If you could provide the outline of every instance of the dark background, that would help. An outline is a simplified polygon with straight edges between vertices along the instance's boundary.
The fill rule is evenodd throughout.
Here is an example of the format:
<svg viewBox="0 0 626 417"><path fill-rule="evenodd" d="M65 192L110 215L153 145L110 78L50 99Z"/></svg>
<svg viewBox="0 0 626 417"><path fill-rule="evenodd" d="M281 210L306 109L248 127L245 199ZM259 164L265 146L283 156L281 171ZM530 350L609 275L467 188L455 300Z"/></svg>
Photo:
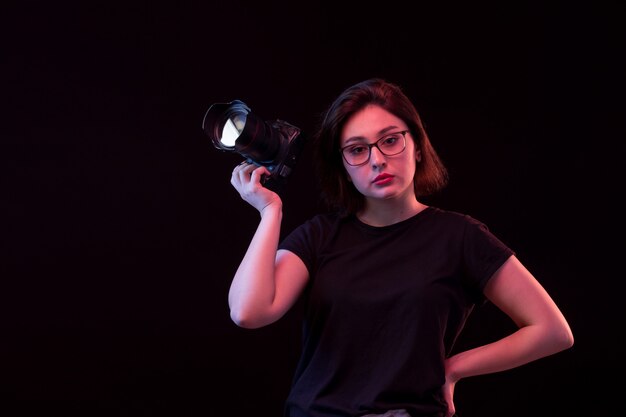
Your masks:
<svg viewBox="0 0 626 417"><path fill-rule="evenodd" d="M212 103L242 99L260 118L286 120L310 134L320 113L343 88L376 75L400 84L420 109L433 143L451 171L451 185L428 203L476 216L513 249L549 291L570 322L577 342L570 350L507 372L465 379L457 385L456 406L460 417L614 415L622 408L618 386L607 376L624 374L623 279L623 235L624 79L624 15L618 3L545 4L409 2L259 2L38 2L3 2L0 29L2 96L0 203L0 414L4 416L279 416L299 351L299 308L288 313L281 321L260 330L238 329L229 319L226 291L258 221L258 214L241 200L228 181L241 156L216 150L200 130L204 113ZM284 194L284 233L318 211L318 193L307 144ZM487 343L513 329L510 322L488 304L473 314L458 347Z"/></svg>

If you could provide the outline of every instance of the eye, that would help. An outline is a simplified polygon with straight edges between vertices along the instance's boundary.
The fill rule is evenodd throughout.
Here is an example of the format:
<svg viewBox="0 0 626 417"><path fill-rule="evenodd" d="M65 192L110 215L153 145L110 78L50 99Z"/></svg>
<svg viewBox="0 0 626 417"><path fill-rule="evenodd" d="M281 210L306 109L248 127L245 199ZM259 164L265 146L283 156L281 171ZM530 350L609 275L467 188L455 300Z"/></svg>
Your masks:
<svg viewBox="0 0 626 417"><path fill-rule="evenodd" d="M399 139L399 135L398 134L394 134L383 138L381 140L381 145L384 146L391 146L395 144Z"/></svg>
<svg viewBox="0 0 626 417"><path fill-rule="evenodd" d="M367 148L367 147L360 145L355 145L346 149L349 154L352 155L358 155L363 153L366 152Z"/></svg>

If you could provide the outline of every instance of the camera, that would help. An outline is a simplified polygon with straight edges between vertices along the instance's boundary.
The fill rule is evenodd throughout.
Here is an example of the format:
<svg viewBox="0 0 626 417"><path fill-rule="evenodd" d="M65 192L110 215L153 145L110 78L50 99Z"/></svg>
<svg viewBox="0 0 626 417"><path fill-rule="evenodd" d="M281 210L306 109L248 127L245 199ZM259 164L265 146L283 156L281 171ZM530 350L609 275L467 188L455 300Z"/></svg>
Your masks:
<svg viewBox="0 0 626 417"><path fill-rule="evenodd" d="M228 103L216 103L211 105L203 118L202 129L211 140L214 146L221 151L240 153L248 162L265 167L270 171L270 175L264 177L262 181L264 186L278 192L282 191L297 162L304 145L304 138L301 134L301 129L285 121L277 120L266 121L253 114L250 108L242 100L234 100Z"/></svg>

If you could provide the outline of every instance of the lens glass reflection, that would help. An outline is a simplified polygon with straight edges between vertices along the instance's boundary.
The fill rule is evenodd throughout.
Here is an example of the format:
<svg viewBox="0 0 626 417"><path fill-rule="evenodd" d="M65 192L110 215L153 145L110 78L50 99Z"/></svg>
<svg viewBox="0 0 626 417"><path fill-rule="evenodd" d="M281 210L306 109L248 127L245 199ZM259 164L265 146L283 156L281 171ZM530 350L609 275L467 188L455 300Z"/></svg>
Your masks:
<svg viewBox="0 0 626 417"><path fill-rule="evenodd" d="M243 130L245 126L246 118L245 114L240 113L233 116L227 119L222 131L222 135L220 139L221 144L227 147L234 147L237 139Z"/></svg>

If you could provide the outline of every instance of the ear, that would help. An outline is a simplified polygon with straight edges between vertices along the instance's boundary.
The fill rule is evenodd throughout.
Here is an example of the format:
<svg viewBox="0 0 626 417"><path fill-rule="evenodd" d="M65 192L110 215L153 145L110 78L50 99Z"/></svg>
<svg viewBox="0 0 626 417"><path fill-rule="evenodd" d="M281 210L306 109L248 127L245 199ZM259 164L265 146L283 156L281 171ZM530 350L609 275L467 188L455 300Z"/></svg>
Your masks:
<svg viewBox="0 0 626 417"><path fill-rule="evenodd" d="M421 150L420 149L416 149L415 152L415 157L417 162L421 162L422 158Z"/></svg>

